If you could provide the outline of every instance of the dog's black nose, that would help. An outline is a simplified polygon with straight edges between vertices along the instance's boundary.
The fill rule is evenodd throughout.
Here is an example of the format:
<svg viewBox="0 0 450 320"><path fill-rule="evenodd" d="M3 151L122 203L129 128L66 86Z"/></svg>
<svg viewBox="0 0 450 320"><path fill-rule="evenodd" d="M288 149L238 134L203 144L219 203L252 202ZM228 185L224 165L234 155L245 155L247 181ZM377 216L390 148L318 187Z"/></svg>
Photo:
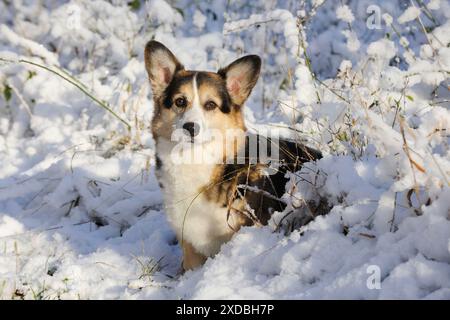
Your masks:
<svg viewBox="0 0 450 320"><path fill-rule="evenodd" d="M195 137L199 132L200 131L200 127L197 123L193 122L188 122L183 124L183 129L184 129L190 133L188 134L192 137Z"/></svg>

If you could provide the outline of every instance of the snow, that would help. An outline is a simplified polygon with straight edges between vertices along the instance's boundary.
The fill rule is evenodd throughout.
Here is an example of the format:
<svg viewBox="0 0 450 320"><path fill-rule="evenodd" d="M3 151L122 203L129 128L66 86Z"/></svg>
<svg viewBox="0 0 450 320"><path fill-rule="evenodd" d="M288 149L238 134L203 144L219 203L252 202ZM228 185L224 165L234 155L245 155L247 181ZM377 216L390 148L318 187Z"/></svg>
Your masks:
<svg viewBox="0 0 450 320"><path fill-rule="evenodd" d="M207 19L207 17L200 12L202 11L196 10L193 17L193 23L198 29L202 30L205 26Z"/></svg>
<svg viewBox="0 0 450 320"><path fill-rule="evenodd" d="M348 30L344 30L343 33L344 35L347 39L347 47L350 52L357 52L360 47L360 43L355 33Z"/></svg>
<svg viewBox="0 0 450 320"><path fill-rule="evenodd" d="M355 19L355 18L350 8L346 5L342 5L337 8L336 13L337 18L343 21L348 23L352 23Z"/></svg>
<svg viewBox="0 0 450 320"><path fill-rule="evenodd" d="M411 21L419 17L420 13L421 13L420 9L414 6L409 6L402 15L397 19L398 23L403 24Z"/></svg>
<svg viewBox="0 0 450 320"><path fill-rule="evenodd" d="M386 39L381 39L370 44L367 49L367 53L370 55L375 56L380 59L384 59L389 60L394 57L397 51L397 49L394 43L393 42Z"/></svg>
<svg viewBox="0 0 450 320"><path fill-rule="evenodd" d="M424 1L434 20L414 6L405 8L400 1L346 1L344 5L331 1L313 1L310 9L297 2L210 2L149 0L134 8L125 1L45 1L32 3L25 1L0 2L0 100L0 297L35 299L450 299L450 170L449 129L450 19L447 1ZM143 60L144 43L153 38L165 43L188 68L216 70L246 53L260 54L263 62L261 77L245 107L246 122L251 131L277 130L282 136L303 141L323 151L323 159L306 165L298 172L290 174L283 199L289 204L284 212L275 212L267 227L244 227L198 270L180 273L181 251L164 212L163 197L154 173L155 157L150 127L153 104ZM19 59L46 66L63 75L107 105L131 126L131 130L78 88L53 73ZM367 6L377 5L384 23L374 29L366 28ZM298 223L316 213L324 213L305 226L298 227ZM428 31L426 35L415 18L419 17Z"/></svg>
<svg viewBox="0 0 450 320"><path fill-rule="evenodd" d="M388 26L392 25L393 20L392 16L387 13L384 13L382 16L383 19Z"/></svg>
<svg viewBox="0 0 450 320"><path fill-rule="evenodd" d="M440 7L440 0L432 0L427 4L427 8L431 10L438 10Z"/></svg>

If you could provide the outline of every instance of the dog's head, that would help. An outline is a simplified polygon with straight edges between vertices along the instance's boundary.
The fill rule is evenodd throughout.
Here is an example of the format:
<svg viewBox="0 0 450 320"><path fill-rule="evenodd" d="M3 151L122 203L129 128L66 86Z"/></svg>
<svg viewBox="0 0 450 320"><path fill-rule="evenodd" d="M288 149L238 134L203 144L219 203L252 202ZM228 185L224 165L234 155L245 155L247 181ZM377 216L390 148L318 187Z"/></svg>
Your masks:
<svg viewBox="0 0 450 320"><path fill-rule="evenodd" d="M250 94L259 76L261 61L257 55L250 55L240 58L216 73L212 72L186 70L169 49L157 41L150 41L145 47L145 63L154 97L155 111L153 118L152 128L155 138L162 137L170 140L174 131L178 129L192 142L202 142L211 130L219 131L224 134L231 129L245 130L242 106Z"/></svg>

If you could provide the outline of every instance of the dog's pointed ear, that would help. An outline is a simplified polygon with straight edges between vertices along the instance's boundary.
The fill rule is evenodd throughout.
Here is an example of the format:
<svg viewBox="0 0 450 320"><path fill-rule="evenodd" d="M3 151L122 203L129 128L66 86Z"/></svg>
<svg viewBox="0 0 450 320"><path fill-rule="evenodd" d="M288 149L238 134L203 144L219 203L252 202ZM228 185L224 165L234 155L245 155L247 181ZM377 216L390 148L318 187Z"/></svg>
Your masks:
<svg viewBox="0 0 450 320"><path fill-rule="evenodd" d="M236 60L226 67L219 70L217 73L225 79L227 90L234 104L241 106L246 101L257 81L260 73L261 63L260 57L256 55L248 55Z"/></svg>
<svg viewBox="0 0 450 320"><path fill-rule="evenodd" d="M171 82L175 73L180 70L184 69L183 65L179 62L172 52L162 44L156 41L150 41L146 44L145 51L145 64L154 96L160 96Z"/></svg>

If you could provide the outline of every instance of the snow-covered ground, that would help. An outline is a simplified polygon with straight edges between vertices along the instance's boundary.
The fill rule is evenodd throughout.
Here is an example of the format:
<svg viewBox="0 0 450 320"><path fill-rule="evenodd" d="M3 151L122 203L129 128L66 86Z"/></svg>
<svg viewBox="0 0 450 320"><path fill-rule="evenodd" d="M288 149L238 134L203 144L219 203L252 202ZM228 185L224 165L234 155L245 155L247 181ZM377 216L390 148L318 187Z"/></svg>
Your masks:
<svg viewBox="0 0 450 320"><path fill-rule="evenodd" d="M298 299L327 298L350 299L402 298L450 299L450 90L450 2L442 0L406 1L215 1L138 1L34 1L0 1L0 297L6 299L209 299ZM276 213L266 228L243 228L203 268L180 275L181 251L165 217L161 194L154 173L154 150L149 127L153 105L143 61L143 45L153 38L165 43L188 68L215 70L245 53L259 54L263 60L263 73L245 109L250 130L276 129L286 137L305 140L326 155L319 162L306 164L301 172L292 173L284 196L289 205L284 212ZM331 211L298 230L285 232L300 214L313 214L319 199L326 199ZM108 106L118 117L99 106Z"/></svg>

